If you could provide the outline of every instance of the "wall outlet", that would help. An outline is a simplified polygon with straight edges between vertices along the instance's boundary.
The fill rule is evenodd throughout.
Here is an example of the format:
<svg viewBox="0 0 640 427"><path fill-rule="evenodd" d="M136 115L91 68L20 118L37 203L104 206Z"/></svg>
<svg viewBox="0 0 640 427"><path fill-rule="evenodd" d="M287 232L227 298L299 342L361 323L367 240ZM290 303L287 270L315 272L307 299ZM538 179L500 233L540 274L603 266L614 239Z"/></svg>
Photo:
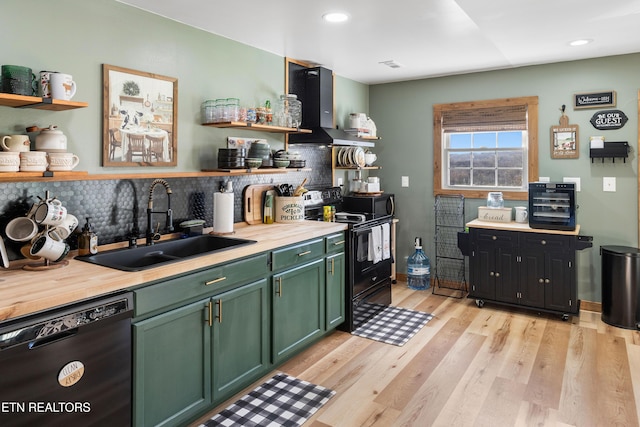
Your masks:
<svg viewBox="0 0 640 427"><path fill-rule="evenodd" d="M409 177L407 176L402 176L401 179L401 186L404 187L409 187Z"/></svg>
<svg viewBox="0 0 640 427"><path fill-rule="evenodd" d="M616 190L616 178L614 177L603 177L603 191L606 192L615 192Z"/></svg>
<svg viewBox="0 0 640 427"><path fill-rule="evenodd" d="M338 178L337 180L337 184L339 187L343 186L343 178Z"/></svg>
<svg viewBox="0 0 640 427"><path fill-rule="evenodd" d="M580 185L581 179L578 177L564 177L563 180L564 183L574 183L576 192L580 192Z"/></svg>
<svg viewBox="0 0 640 427"><path fill-rule="evenodd" d="M539 177L538 182L550 182L550 177Z"/></svg>

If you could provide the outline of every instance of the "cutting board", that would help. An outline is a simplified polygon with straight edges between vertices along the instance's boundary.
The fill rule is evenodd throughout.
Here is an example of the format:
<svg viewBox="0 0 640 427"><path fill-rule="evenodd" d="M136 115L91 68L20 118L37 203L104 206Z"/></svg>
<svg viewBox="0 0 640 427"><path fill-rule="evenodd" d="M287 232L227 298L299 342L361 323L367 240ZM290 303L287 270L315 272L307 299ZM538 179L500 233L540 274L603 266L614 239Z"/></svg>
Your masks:
<svg viewBox="0 0 640 427"><path fill-rule="evenodd" d="M275 188L272 184L257 184L255 185L249 185L244 188L243 193L243 216L245 221L250 225L261 224L263 221L262 214L264 193L268 190Z"/></svg>

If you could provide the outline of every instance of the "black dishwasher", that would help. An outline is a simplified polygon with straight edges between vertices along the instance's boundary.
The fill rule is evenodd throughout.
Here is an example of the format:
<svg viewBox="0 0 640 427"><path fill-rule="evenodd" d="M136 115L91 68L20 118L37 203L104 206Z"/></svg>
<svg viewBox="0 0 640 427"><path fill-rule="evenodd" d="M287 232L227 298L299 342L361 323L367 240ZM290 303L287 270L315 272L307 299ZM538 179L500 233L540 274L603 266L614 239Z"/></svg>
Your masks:
<svg viewBox="0 0 640 427"><path fill-rule="evenodd" d="M133 312L133 301L131 293L121 293L87 301L0 324L0 426L45 425L50 426L131 426L132 378L131 319Z"/></svg>

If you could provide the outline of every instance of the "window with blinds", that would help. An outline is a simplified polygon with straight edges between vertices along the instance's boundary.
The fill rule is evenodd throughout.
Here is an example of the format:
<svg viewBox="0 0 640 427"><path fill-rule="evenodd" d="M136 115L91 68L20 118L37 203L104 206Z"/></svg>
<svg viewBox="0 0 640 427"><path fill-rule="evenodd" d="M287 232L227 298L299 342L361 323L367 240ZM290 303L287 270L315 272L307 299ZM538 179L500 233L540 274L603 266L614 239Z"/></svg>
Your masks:
<svg viewBox="0 0 640 427"><path fill-rule="evenodd" d="M438 153L440 169L436 171L435 194L470 191L478 193L478 197L483 197L486 192L495 190L515 193L526 192L533 172L537 180L537 159L531 159L532 154L537 158L537 130L532 128L532 114L537 128L537 97L463 103L434 105L434 153ZM533 169L531 160L536 160Z"/></svg>

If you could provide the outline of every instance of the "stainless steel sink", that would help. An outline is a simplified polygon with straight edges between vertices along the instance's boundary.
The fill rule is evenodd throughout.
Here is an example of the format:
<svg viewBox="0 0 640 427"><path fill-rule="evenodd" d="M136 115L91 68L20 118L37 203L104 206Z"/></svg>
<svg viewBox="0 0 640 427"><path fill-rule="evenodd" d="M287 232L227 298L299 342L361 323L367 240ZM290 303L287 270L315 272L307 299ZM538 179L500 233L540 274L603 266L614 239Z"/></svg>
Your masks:
<svg viewBox="0 0 640 427"><path fill-rule="evenodd" d="M94 255L79 256L74 259L124 271L138 271L152 268L169 263L196 257L256 243L256 241L251 240L210 235L202 235L188 238L159 242L150 246L141 246L134 248L125 248L102 252Z"/></svg>

